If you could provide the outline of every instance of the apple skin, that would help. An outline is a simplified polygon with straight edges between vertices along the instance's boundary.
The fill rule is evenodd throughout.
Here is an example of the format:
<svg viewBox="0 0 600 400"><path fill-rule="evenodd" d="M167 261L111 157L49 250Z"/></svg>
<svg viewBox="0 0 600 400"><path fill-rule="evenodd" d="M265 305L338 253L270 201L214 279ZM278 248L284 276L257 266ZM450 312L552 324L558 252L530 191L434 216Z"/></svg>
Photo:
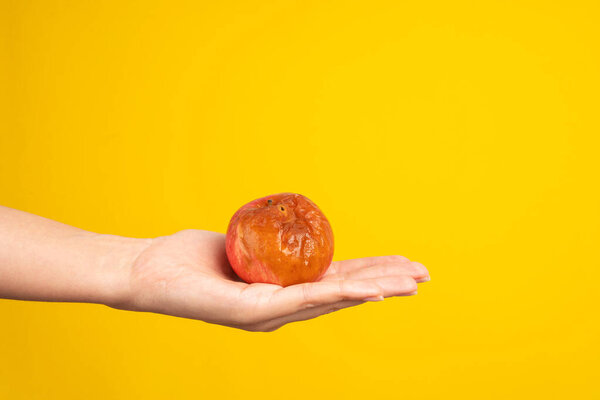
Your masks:
<svg viewBox="0 0 600 400"><path fill-rule="evenodd" d="M247 283L269 283L285 286L318 280L325 272L332 261L334 249L333 231L326 217L314 203L303 195L292 193L280 193L254 200L241 207L233 216L229 224L226 237L226 252L230 263L237 275Z"/></svg>

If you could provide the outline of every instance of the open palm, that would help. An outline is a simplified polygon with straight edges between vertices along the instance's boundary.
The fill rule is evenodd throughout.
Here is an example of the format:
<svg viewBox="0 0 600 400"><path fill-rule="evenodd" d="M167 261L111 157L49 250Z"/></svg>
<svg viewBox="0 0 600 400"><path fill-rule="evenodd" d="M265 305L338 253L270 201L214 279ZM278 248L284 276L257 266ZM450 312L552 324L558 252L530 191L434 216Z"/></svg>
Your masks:
<svg viewBox="0 0 600 400"><path fill-rule="evenodd" d="M283 287L277 285L260 283L248 284L238 278L229 265L225 250L225 235L209 231L195 230L184 230L169 236L153 239L149 247L140 254L131 269L130 283L133 294L131 302L122 308L155 312L209 322L254 331L272 331L290 322L304 320L371 300L381 300L385 297L415 294L418 283L429 279L428 271L424 266L400 256L373 257L333 262L320 281Z"/></svg>

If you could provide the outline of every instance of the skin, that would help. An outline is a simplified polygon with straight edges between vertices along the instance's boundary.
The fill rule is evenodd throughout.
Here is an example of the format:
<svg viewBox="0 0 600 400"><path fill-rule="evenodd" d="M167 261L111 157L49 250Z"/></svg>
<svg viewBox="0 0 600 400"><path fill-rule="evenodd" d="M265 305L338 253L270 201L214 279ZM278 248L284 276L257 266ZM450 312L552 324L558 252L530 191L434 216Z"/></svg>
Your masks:
<svg viewBox="0 0 600 400"><path fill-rule="evenodd" d="M293 193L280 193L255 200L243 206L233 216L229 224L226 241L226 249L229 262L239 277L249 283L269 283L287 286L294 284L316 281L324 274L332 261L334 248L333 233L327 218L313 202L304 196Z"/></svg>
<svg viewBox="0 0 600 400"><path fill-rule="evenodd" d="M380 301L386 297L416 294L417 282L429 281L429 274L424 266L400 256L371 257L333 262L320 281L283 287L278 285L261 283L246 284L233 273L227 259L225 249L225 234L199 230L185 230L172 235L148 239L139 239L93 233L24 212L0 206L0 298L23 300L97 303L124 310L152 312L205 321L251 331L272 331L290 322L305 320L368 301Z"/></svg>

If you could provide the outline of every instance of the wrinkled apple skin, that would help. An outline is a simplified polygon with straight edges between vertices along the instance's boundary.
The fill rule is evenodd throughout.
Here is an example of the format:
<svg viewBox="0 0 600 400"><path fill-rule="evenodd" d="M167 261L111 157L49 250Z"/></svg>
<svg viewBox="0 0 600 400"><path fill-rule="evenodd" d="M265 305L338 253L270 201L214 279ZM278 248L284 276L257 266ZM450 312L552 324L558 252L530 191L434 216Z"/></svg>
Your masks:
<svg viewBox="0 0 600 400"><path fill-rule="evenodd" d="M233 216L229 224L226 239L226 252L230 263L237 275L248 283L269 283L283 286L319 280L332 262L334 247L333 232L327 219L318 207L306 197L296 193L280 193L255 200L241 207Z"/></svg>

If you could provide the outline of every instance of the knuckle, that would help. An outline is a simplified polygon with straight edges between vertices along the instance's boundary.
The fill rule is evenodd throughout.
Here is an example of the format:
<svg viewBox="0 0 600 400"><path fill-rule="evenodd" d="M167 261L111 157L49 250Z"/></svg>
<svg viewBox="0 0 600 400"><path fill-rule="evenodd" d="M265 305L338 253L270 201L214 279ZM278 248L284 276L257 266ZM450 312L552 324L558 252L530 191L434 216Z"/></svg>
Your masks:
<svg viewBox="0 0 600 400"><path fill-rule="evenodd" d="M338 285L337 290L337 295L340 299L342 297L345 292L345 288L346 289L348 284L346 280L338 280L337 285Z"/></svg>
<svg viewBox="0 0 600 400"><path fill-rule="evenodd" d="M314 289L312 284L306 284L302 286L302 308L307 308L314 307L314 302L313 297Z"/></svg>

